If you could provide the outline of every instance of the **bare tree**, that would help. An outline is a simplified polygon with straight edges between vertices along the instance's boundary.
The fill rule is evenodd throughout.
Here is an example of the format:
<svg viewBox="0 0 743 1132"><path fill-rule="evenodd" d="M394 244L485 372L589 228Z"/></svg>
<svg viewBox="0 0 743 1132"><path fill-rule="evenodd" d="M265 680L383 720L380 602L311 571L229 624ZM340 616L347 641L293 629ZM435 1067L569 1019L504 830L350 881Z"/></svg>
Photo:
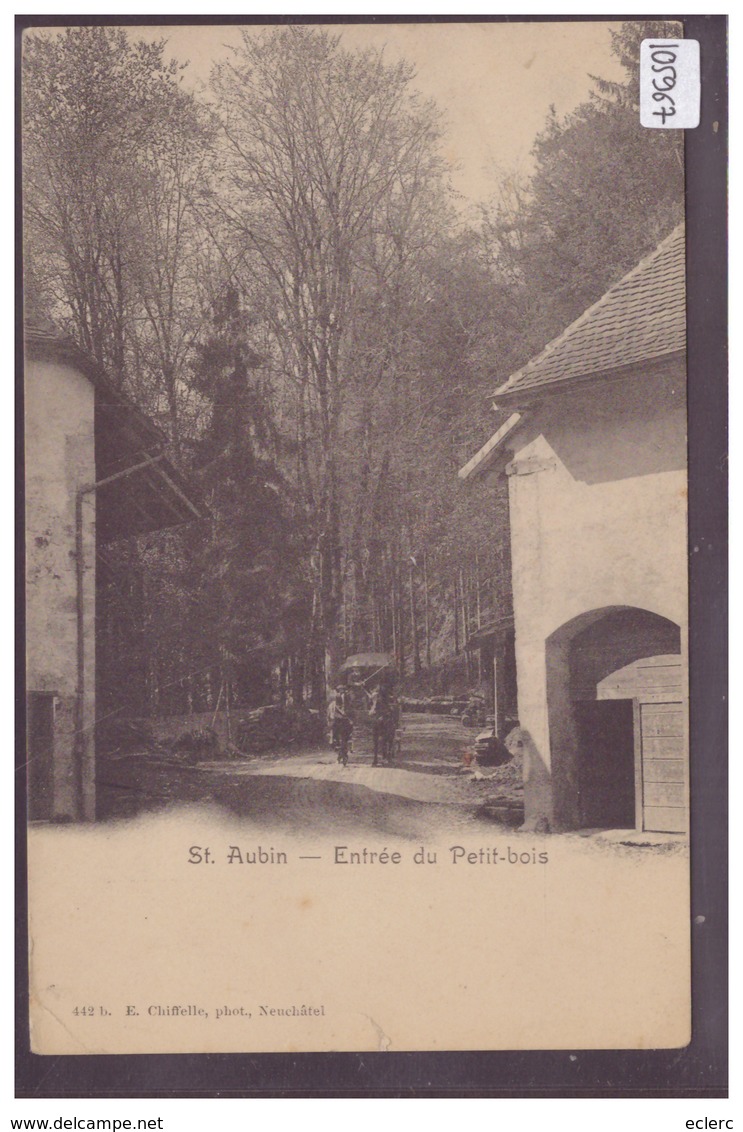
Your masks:
<svg viewBox="0 0 743 1132"><path fill-rule="evenodd" d="M238 241L241 271L260 276L275 296L275 334L281 339L295 386L299 448L307 454L301 466L307 501L315 516L315 633L325 652L326 679L338 664L343 579L342 520L346 451L344 436L360 378L372 382L393 370L400 326L395 299L422 228L420 217L428 211L442 173L437 151L439 125L435 109L411 93L412 69L407 63L387 64L379 52L350 53L341 49L338 38L308 27L293 27L262 33L244 31L242 44L231 61L217 67L213 78L224 134L224 162L218 204L221 223L232 246ZM377 372L360 373L357 347L365 332L381 340L376 351ZM367 322L370 312L384 321L372 327Z"/></svg>
<svg viewBox="0 0 743 1132"><path fill-rule="evenodd" d="M79 27L58 32L28 32L24 45L23 128L24 164L24 234L28 284L52 314L65 323L82 348L96 358L120 384L126 384L142 404L166 418L175 449L179 447L179 400L186 391L188 354L199 325L195 315L195 258L205 234L197 229L189 202L197 184L202 187L208 152L208 116L179 85L179 65L164 60L164 42L133 42L123 28Z"/></svg>

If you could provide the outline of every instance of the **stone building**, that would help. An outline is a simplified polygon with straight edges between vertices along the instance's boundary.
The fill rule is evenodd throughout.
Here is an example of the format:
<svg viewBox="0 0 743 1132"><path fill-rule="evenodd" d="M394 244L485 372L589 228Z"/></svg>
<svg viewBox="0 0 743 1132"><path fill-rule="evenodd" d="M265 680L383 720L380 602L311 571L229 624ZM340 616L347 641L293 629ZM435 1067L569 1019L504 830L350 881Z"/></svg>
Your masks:
<svg viewBox="0 0 743 1132"><path fill-rule="evenodd" d="M45 321L28 321L25 328L25 424L27 768L29 811L31 819L74 820L95 818L96 624L96 549L107 542L191 521L202 514L198 503L164 454L164 434L116 390L99 367Z"/></svg>
<svg viewBox="0 0 743 1132"><path fill-rule="evenodd" d="M557 828L606 827L678 832L687 829L687 594L685 252L683 228L677 229L557 338L495 392L496 406L512 414L459 474L462 479L503 474L508 476L518 710L524 754L526 826Z"/></svg>

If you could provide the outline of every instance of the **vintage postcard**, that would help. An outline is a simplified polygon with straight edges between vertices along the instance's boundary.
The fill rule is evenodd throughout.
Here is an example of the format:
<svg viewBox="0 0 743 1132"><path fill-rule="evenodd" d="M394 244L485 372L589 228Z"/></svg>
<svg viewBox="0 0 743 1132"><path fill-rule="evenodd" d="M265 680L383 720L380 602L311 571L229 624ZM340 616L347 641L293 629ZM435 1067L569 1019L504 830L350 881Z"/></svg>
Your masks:
<svg viewBox="0 0 743 1132"><path fill-rule="evenodd" d="M27 27L22 47L29 952L31 1050L40 1055L355 1051L680 1049L691 1040L688 682L685 133L698 102L698 66L679 22L501 22Z"/></svg>

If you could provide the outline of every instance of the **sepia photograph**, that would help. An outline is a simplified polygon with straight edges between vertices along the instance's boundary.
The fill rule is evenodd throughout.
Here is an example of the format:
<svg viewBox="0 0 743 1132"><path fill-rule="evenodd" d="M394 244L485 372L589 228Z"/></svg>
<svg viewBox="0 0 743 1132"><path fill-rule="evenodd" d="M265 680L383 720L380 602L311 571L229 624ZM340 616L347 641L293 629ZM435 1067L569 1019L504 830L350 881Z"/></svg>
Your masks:
<svg viewBox="0 0 743 1132"><path fill-rule="evenodd" d="M30 1050L39 1055L452 1050L683 1049L691 1039L688 656L687 283L684 128L672 128L681 23L640 20L139 24L97 19L45 26L40 16L21 36L21 97L27 814ZM663 82L659 128L640 123L642 43Z"/></svg>

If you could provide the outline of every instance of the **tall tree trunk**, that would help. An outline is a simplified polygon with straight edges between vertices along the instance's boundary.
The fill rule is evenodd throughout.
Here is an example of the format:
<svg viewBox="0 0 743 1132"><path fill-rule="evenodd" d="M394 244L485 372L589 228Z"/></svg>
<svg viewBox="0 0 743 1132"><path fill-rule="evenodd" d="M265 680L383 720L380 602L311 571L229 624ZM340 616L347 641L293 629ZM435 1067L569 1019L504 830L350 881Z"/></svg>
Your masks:
<svg viewBox="0 0 743 1132"><path fill-rule="evenodd" d="M465 652L467 677L468 683L472 684L472 674L471 655L470 651L467 647L469 636L469 617L467 605L467 596L465 584L464 572L461 567L459 570L459 585L461 605L462 641L463 648Z"/></svg>
<svg viewBox="0 0 743 1132"><path fill-rule="evenodd" d="M424 624L425 636L426 668L431 669L431 644L430 621L429 593L428 584L427 555L424 551L423 558L424 605Z"/></svg>
<svg viewBox="0 0 743 1132"><path fill-rule="evenodd" d="M414 572L414 565L411 559L409 566L409 585L411 628L411 643L414 674L419 674L421 667L417 621L417 613L415 597Z"/></svg>
<svg viewBox="0 0 743 1132"><path fill-rule="evenodd" d="M475 583L476 605L476 621L478 630L482 627L481 614L481 590L480 571L479 556L476 552L475 557L475 568L476 576Z"/></svg>
<svg viewBox="0 0 743 1132"><path fill-rule="evenodd" d="M176 458L180 458L180 416L177 391L177 384L172 366L163 365L163 376L166 392L168 411L170 438Z"/></svg>
<svg viewBox="0 0 743 1132"><path fill-rule="evenodd" d="M225 703L226 717L227 735L228 743L232 743L231 705L232 699L232 678L231 665L227 664L225 671Z"/></svg>
<svg viewBox="0 0 743 1132"><path fill-rule="evenodd" d="M399 665L400 656L396 597L394 576L391 551L388 550L388 559L387 564L389 576L389 582L388 589L390 596L389 602L390 608L390 618L392 651Z"/></svg>
<svg viewBox="0 0 743 1132"><path fill-rule="evenodd" d="M282 708L286 708L287 697L288 658L284 657L280 662L279 675L279 703Z"/></svg>

